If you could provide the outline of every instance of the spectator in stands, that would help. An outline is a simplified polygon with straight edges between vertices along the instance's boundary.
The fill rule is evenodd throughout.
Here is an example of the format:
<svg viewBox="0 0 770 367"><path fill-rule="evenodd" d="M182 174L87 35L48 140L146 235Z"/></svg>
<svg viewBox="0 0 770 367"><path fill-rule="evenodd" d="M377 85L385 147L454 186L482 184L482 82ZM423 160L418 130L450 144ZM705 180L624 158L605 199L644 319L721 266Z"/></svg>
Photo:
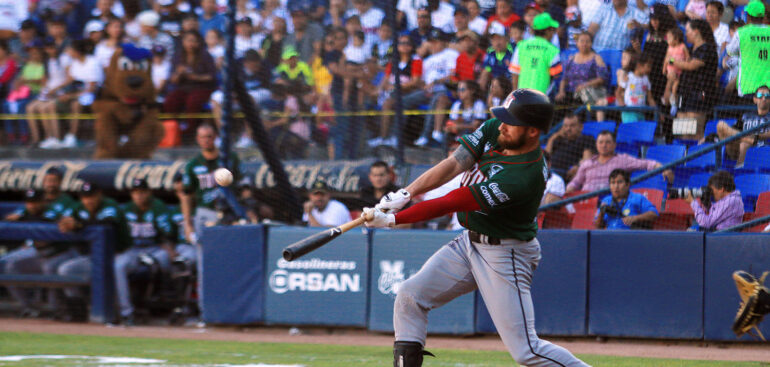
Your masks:
<svg viewBox="0 0 770 367"><path fill-rule="evenodd" d="M457 92L458 100L454 102L450 110L449 119L446 124L444 131L452 137L457 137L473 131L479 127L487 118L487 106L481 98L481 93L479 85L475 81L469 80L459 82Z"/></svg>
<svg viewBox="0 0 770 367"><path fill-rule="evenodd" d="M205 49L202 37L196 32L185 32L182 36L182 45L172 61L173 72L169 80L172 89L166 97L163 106L164 111L168 113L196 113L202 111L204 105L208 100L216 85L216 71L214 61L210 54Z"/></svg>
<svg viewBox="0 0 770 367"><path fill-rule="evenodd" d="M272 22L272 30L261 43L260 52L263 59L271 69L277 67L281 61L281 57L287 37L286 20L279 18L275 18Z"/></svg>
<svg viewBox="0 0 770 367"><path fill-rule="evenodd" d="M628 7L628 0L612 0L612 6L605 6L598 9L590 21L588 32L594 35L594 46L596 50L612 49L621 50L630 45L630 38L631 30L640 26L648 22L647 14L635 7Z"/></svg>
<svg viewBox="0 0 770 367"><path fill-rule="evenodd" d="M300 159L305 158L305 152L313 136L311 128L311 121L304 117L298 116L300 111L300 103L297 97L286 92L286 87L282 84L273 84L270 89L271 93L271 98L262 103L265 112L280 113L281 117L275 116L263 116L263 125L268 131L270 136L277 147L278 153L283 159Z"/></svg>
<svg viewBox="0 0 770 367"><path fill-rule="evenodd" d="M322 41L324 33L323 28L318 24L310 20L308 16L310 12L309 7L295 6L291 11L291 17L294 28L294 32L288 35L284 43L284 47L293 47L299 54L299 59L306 63L310 63L313 53L314 47Z"/></svg>
<svg viewBox="0 0 770 367"><path fill-rule="evenodd" d="M107 23L109 19L122 17L125 14L116 14L113 12L114 0L97 0L94 7L91 11L91 16L89 20L95 20L105 24Z"/></svg>
<svg viewBox="0 0 770 367"><path fill-rule="evenodd" d="M583 124L578 116L570 111L564 118L560 129L550 136L546 145L545 150L550 156L551 170L568 180L576 175L580 162L589 160L593 156L596 143L593 137L582 134Z"/></svg>
<svg viewBox="0 0 770 367"><path fill-rule="evenodd" d="M270 0L264 2L264 7L261 9L266 12L263 14L260 13L253 2L246 0L236 0L236 19L247 17L251 19L253 27L257 33L263 33L272 29L271 27L267 27L267 24L272 22L263 16L265 14L269 14L268 8L274 5L278 6L273 10L274 14L278 14L283 19L289 19L289 13L285 7L281 7L280 2ZM224 7L220 7L220 13L225 11Z"/></svg>
<svg viewBox="0 0 770 367"><path fill-rule="evenodd" d="M12 87L12 83L18 71L18 66L16 61L10 53L9 47L7 41L0 41L0 101L5 100Z"/></svg>
<svg viewBox="0 0 770 367"><path fill-rule="evenodd" d="M684 199L691 205L695 216L695 219L700 229L709 232L728 228L741 223L744 215L744 206L741 197L740 191L736 189L733 177L728 171L718 171L708 179L708 186L713 194L710 200L695 200L688 191Z"/></svg>
<svg viewBox="0 0 770 367"><path fill-rule="evenodd" d="M287 93L301 99L308 93L312 91L313 82L312 73L308 64L298 59L299 55L293 48L287 48L283 53L282 58L282 62L274 71L274 82L283 85L287 88Z"/></svg>
<svg viewBox="0 0 770 367"><path fill-rule="evenodd" d="M685 14L690 20L697 19L705 19L707 10L706 9L706 1L702 0L689 0L686 6L685 10Z"/></svg>
<svg viewBox="0 0 770 367"><path fill-rule="evenodd" d="M544 159L545 159L549 170L548 173L548 177L546 183L546 187L540 205L546 205L561 200L565 194L565 182L563 178L551 169L552 167L552 162L550 154L548 152L544 152Z"/></svg>
<svg viewBox="0 0 770 367"><path fill-rule="evenodd" d="M747 17L747 25L739 28L726 47L729 56L740 56L740 62L737 89L740 97L753 94L759 86L765 85L770 78L770 58L767 54L766 42L759 42L752 39L770 39L770 27L764 25L766 13L765 5L760 0L752 0L746 5L745 10Z"/></svg>
<svg viewBox="0 0 770 367"><path fill-rule="evenodd" d="M733 126L728 125L725 121L720 121L717 126L717 133L720 139L725 139L746 130L762 125L767 125L768 127L761 129L754 134L731 142L727 144L726 151L727 156L736 160L736 168L741 168L744 162L747 150L751 147L757 145L765 145L770 138L770 84L758 88L753 98L754 102L758 108L756 113L750 112L744 113L741 119Z"/></svg>
<svg viewBox="0 0 770 367"><path fill-rule="evenodd" d="M65 233L78 231L87 226L93 224L109 225L113 228L115 235L114 252L118 255L133 245L130 231L123 211L115 200L103 195L101 189L86 181L80 188L80 201L64 211L58 222L59 230ZM58 267L57 274L64 276L77 276L82 278L89 279L91 274L91 259L88 246L79 248L80 255L64 262ZM65 289L68 318L73 321L78 320L84 321L86 317L86 308L82 290L75 288Z"/></svg>
<svg viewBox="0 0 770 367"><path fill-rule="evenodd" d="M156 92L157 101L161 103L164 99L167 91L168 81L171 74L171 63L165 58L166 50L161 46L159 45L152 48L152 64L151 75Z"/></svg>
<svg viewBox="0 0 770 367"><path fill-rule="evenodd" d="M45 61L42 46L42 42L36 40L28 45L28 57L25 61L18 76L11 85L3 111L7 113L15 114L24 113L29 102L33 101L41 90L45 82ZM27 121L21 120L9 120L5 122L6 144L13 144L26 145L30 139L28 125ZM39 140L39 132L35 129L33 138L35 143Z"/></svg>
<svg viewBox="0 0 770 367"><path fill-rule="evenodd" d="M66 23L65 19L61 16L53 16L46 20L45 27L46 33L47 31L47 36L52 38L59 52L64 52L69 45L71 40L70 39L67 32Z"/></svg>
<svg viewBox="0 0 770 367"><path fill-rule="evenodd" d="M481 9L477 1L473 0L465 2L465 7L468 11L468 17L469 21L468 28L480 35L484 34L486 29L487 20L481 15Z"/></svg>
<svg viewBox="0 0 770 367"><path fill-rule="evenodd" d="M201 0L200 4L201 12L199 19L199 33L205 36L208 32L208 31L213 29L221 33L225 31L225 19L224 15L220 14L216 0Z"/></svg>
<svg viewBox="0 0 770 367"><path fill-rule="evenodd" d="M514 22L511 26L508 33L509 37L509 42L514 50L518 43L524 39L524 35L527 29L527 25L524 21L520 20L521 21Z"/></svg>
<svg viewBox="0 0 770 367"><path fill-rule="evenodd" d="M262 22L263 28L272 31L276 28L276 20L283 22L284 32L293 30L288 27L287 20L290 19L290 15L285 6L278 0L265 0L260 13L263 20ZM244 10L247 10L248 5L254 3L247 1L241 0L244 5Z"/></svg>
<svg viewBox="0 0 770 367"><path fill-rule="evenodd" d="M684 42L684 34L680 28L676 27L670 29L666 32L668 47L664 60L666 60L663 72L667 79L665 90L661 100L663 104L675 105L678 94L677 90L682 70L675 67L669 60L680 61L687 61L689 58L689 53Z"/></svg>
<svg viewBox="0 0 770 367"><path fill-rule="evenodd" d="M238 58L243 57L246 51L252 49L258 49L265 38L262 35L254 32L254 29L251 18L247 17L243 17L238 20L236 24L235 45L235 57ZM221 58L224 59L224 52ZM221 50L224 51L224 46Z"/></svg>
<svg viewBox="0 0 770 367"><path fill-rule="evenodd" d="M363 69L366 62L371 54L371 51L365 41L365 35L363 31L354 31L352 34L352 41L344 48L343 52L345 56L345 63L347 72L347 76L344 81L344 86L342 100L344 105L350 105L355 101L356 106L360 105L361 101L357 96L360 91L360 85L361 81L364 77L364 73Z"/></svg>
<svg viewBox="0 0 770 367"><path fill-rule="evenodd" d="M506 97L513 89L510 80L511 79L504 76L499 76L495 77L489 85L489 89L488 96L486 102L487 106L491 107L496 106L500 106L503 102Z"/></svg>
<svg viewBox="0 0 770 367"><path fill-rule="evenodd" d="M167 59L172 61L175 56L175 43L173 38L168 34L158 29L158 27L160 20L160 15L152 10L148 10L140 13L135 17L140 26L140 35L135 46L143 48L150 49L156 45L163 46L167 51Z"/></svg>
<svg viewBox="0 0 770 367"><path fill-rule="evenodd" d="M64 94L57 96L57 111L66 111L71 113L70 128L61 143L60 148L73 148L78 145L77 136L80 121L79 114L86 108L90 107L94 100L97 89L103 81L104 77L103 70L98 61L93 55L93 45L90 40L83 39L73 41L68 49L68 54L71 61L67 69L67 78L64 84Z"/></svg>
<svg viewBox="0 0 770 367"><path fill-rule="evenodd" d="M35 101L30 102L27 106L26 110L27 114L45 114L49 117L45 119L40 119L45 135L39 146L44 149L53 149L58 148L61 144L59 137L59 127L58 120L55 116L56 110L56 99L64 87L67 79L66 64L65 55L60 54L52 38L46 38L43 43L43 47L46 58L46 74L45 85ZM31 144L37 144L39 141L38 127L37 122L39 120L31 116L28 120L29 129L31 134Z"/></svg>
<svg viewBox="0 0 770 367"><path fill-rule="evenodd" d="M353 7L344 14L346 18L356 15L358 16L361 23L362 30L365 35L365 42L371 46L377 39L377 32L385 18L385 14L381 9L374 7L371 0L353 0L352 3Z"/></svg>
<svg viewBox="0 0 770 367"><path fill-rule="evenodd" d="M214 60L215 61L216 69L221 72L223 67L224 61L225 48L223 44L222 33L221 33L214 29L210 29L204 36L204 41L205 41L207 50ZM257 50L261 49L258 46ZM259 43L260 47L261 47L261 42Z"/></svg>
<svg viewBox="0 0 770 367"><path fill-rule="evenodd" d="M95 45L94 56L98 61L102 68L107 68L115 51L125 40L125 30L123 21L117 18L111 18L105 25L104 30L105 38Z"/></svg>
<svg viewBox="0 0 770 367"><path fill-rule="evenodd" d="M403 97L403 104L405 109L411 109L423 104L430 104L430 110L445 110L450 106L451 102L448 97L448 90L446 84L451 81L451 77L456 67L458 52L446 46L451 36L439 30L433 30L428 41L432 54L424 62L424 70L423 79L425 83L424 89L413 92ZM443 126L446 115L438 113L426 116L421 135L414 143L418 146L425 146L432 140L439 143L443 143Z"/></svg>
<svg viewBox="0 0 770 367"><path fill-rule="evenodd" d="M727 24L720 21L724 12L724 6L721 1L713 0L707 3L705 20L708 22L712 30L720 55L725 49L730 39L729 28Z"/></svg>
<svg viewBox="0 0 770 367"><path fill-rule="evenodd" d="M130 327L134 322L134 308L132 304L128 277L130 273L134 272L142 265L157 265L163 271L170 271L170 261L177 256L175 247L176 229L167 208L163 202L153 196L145 179L135 179L131 184L130 191L131 201L122 207L129 227L133 245L115 258L115 270L116 290L120 315L124 324Z"/></svg>
<svg viewBox="0 0 770 367"><path fill-rule="evenodd" d="M497 22L503 25L506 29L510 27L513 23L521 19L518 15L514 12L510 2L506 0L496 0L495 5L495 13L488 18L487 28L488 30L493 22Z"/></svg>
<svg viewBox="0 0 770 367"><path fill-rule="evenodd" d="M691 20L686 27L686 38L693 45L690 59L686 61L669 60L669 64L683 70L679 85L680 93L677 117L688 118L695 118L698 122L695 136L682 135L682 139L700 140L703 136L706 117L706 113L710 111L717 98L718 92L716 88L716 78L718 63L717 47L710 27L706 20Z"/></svg>
<svg viewBox="0 0 770 367"><path fill-rule="evenodd" d="M579 7L577 5L567 6L564 14L566 23L564 32L567 38L566 44L568 49L574 49L578 48L577 42L579 35L587 31L587 26L583 25L582 18ZM591 35L591 42L593 42L593 35Z"/></svg>
<svg viewBox="0 0 770 367"><path fill-rule="evenodd" d="M414 52L414 47L410 35L403 34L399 36L397 48L399 55L399 62L398 66L401 91L405 97L416 91L421 91L423 86L423 60L416 56ZM391 131L392 116L388 115L383 115L381 119L380 126L379 137L369 141L369 146L385 145L396 146L400 131ZM381 94L384 101L382 104L382 110L388 111L393 109L395 101L392 95L395 83L395 76L392 63L388 63L385 68L385 74L386 78L380 86Z"/></svg>
<svg viewBox="0 0 770 367"><path fill-rule="evenodd" d="M740 103L735 101L741 99L736 90L738 74L740 73L740 55L731 55L725 50L721 63L723 70L728 73L726 78L727 82L724 89L724 100L728 103ZM744 26L744 22L733 20L728 24L729 32L729 38L730 40L734 39L738 29Z"/></svg>
<svg viewBox="0 0 770 367"><path fill-rule="evenodd" d="M616 100L618 106L638 107L648 106L657 106L651 95L651 86L648 77L651 67L651 62L650 57L646 54L642 54L635 60L633 71L628 73L626 82L622 83L619 82L616 91ZM642 121L644 120L644 113L633 111L621 111L621 119L623 123Z"/></svg>
<svg viewBox="0 0 770 367"><path fill-rule="evenodd" d="M160 30L174 37L179 37L182 33L182 20L186 14L179 10L177 0L157 0L156 2L160 7L158 13L160 17L158 26Z"/></svg>
<svg viewBox="0 0 770 367"><path fill-rule="evenodd" d="M379 203L382 197L388 193L397 191L398 187L393 182L393 173L387 163L383 161L376 161L370 166L368 176L370 184L363 187L361 190L359 198L360 202L356 203L363 207L371 207Z"/></svg>
<svg viewBox="0 0 770 367"><path fill-rule="evenodd" d="M640 159L623 153L619 154L615 152L616 143L614 135L608 131L603 131L597 136L596 147L598 154L591 158L581 162L577 172L572 181L568 184L566 192L569 193L577 191L592 191L607 188L609 174L615 169L620 168L628 171L643 170L650 170L660 168L661 164L653 160ZM667 170L662 174L669 182L673 182L673 171Z"/></svg>
<svg viewBox="0 0 770 367"><path fill-rule="evenodd" d="M20 26L24 20L28 18L29 12L28 1L7 1L3 3L3 11L0 15L0 39L5 40L9 40L16 36L16 32L20 29Z"/></svg>
<svg viewBox="0 0 770 367"><path fill-rule="evenodd" d="M630 175L628 171L621 169L614 169L609 176L609 185L611 194L602 199L595 218L595 226L599 229L620 229L643 228L658 217L658 212L656 208L644 195L630 191Z"/></svg>
<svg viewBox="0 0 770 367"><path fill-rule="evenodd" d="M304 203L304 210L303 221L307 222L310 227L336 227L347 222L351 219L349 211L345 205L338 201L331 198L328 185L322 180L316 180L311 187L309 195L309 200Z"/></svg>
<svg viewBox="0 0 770 367"><path fill-rule="evenodd" d="M338 27L342 27L344 24L345 14L347 10L346 8L347 2L346 0L329 0L329 11L327 15L324 20L324 26Z"/></svg>
<svg viewBox="0 0 770 367"><path fill-rule="evenodd" d="M412 38L412 42L416 49L417 54L423 59L431 53L428 44L428 40L429 36L440 30L432 25L430 9L426 8L417 9L417 27L410 30L410 37Z"/></svg>
<svg viewBox="0 0 770 367"><path fill-rule="evenodd" d="M559 49L548 41L554 36L559 24L551 18L548 13L541 13L534 18L532 27L535 37L519 42L514 52L509 68L512 74L512 84L514 89L523 88L531 88L549 94L553 87L552 82L558 79L562 71Z"/></svg>
<svg viewBox="0 0 770 367"><path fill-rule="evenodd" d="M37 26L34 21L27 19L22 22L19 31L18 36L8 40L10 52L20 64L26 62L28 56L27 51L27 46L33 42L38 38L38 33Z"/></svg>
<svg viewBox="0 0 770 367"><path fill-rule="evenodd" d="M505 32L505 28L499 23L493 23L488 30L491 44L491 46L486 55L483 65L483 70L479 78L479 82L482 88L486 89L492 79L499 77L510 79L512 74L509 70L510 63L513 57L514 49L508 41Z"/></svg>
<svg viewBox="0 0 770 367"><path fill-rule="evenodd" d="M102 39L104 35L104 25L101 21L95 20L90 20L84 27L83 34L83 38L90 40L94 45L98 44Z"/></svg>
<svg viewBox="0 0 770 367"><path fill-rule="evenodd" d="M478 74L485 56L485 54L478 46L478 36L471 31L461 36L459 40L460 48L459 47L460 54L456 62L456 66L454 75L452 79L453 84L459 81L477 81Z"/></svg>
<svg viewBox="0 0 770 367"><path fill-rule="evenodd" d="M668 79L663 74L663 69L665 57L668 48L668 44L666 40L666 35L669 29L678 28L676 22L671 13L668 6L660 3L653 5L650 9L650 18L647 32L643 39L643 52L651 56L651 69L649 77L652 91L653 99L657 101L661 99Z"/></svg>
<svg viewBox="0 0 770 367"><path fill-rule="evenodd" d="M589 32L583 32L577 36L578 53L572 55L564 65L564 74L559 85L559 91L555 98L556 101L568 105L577 103L603 106L607 105L607 95L606 86L608 79L608 68L601 56L592 49L593 38ZM598 121L604 121L604 112L600 111L596 113Z"/></svg>
<svg viewBox="0 0 770 367"><path fill-rule="evenodd" d="M393 31L389 22L383 22L377 33L377 36L374 40L371 46L372 52L372 57L377 61L377 65L382 68L391 61L392 52L395 50L392 39Z"/></svg>
<svg viewBox="0 0 770 367"><path fill-rule="evenodd" d="M466 34L470 31L474 31L469 28L469 21L470 21L468 9L462 6L456 6L454 13L454 20L446 31L451 34L454 34L458 38Z"/></svg>

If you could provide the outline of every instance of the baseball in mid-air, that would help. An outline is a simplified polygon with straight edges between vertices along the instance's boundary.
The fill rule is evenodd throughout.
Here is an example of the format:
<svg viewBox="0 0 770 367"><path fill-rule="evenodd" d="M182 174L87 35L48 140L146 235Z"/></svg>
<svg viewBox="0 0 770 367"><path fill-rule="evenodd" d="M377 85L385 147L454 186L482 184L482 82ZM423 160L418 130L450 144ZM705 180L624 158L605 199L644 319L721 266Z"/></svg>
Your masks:
<svg viewBox="0 0 770 367"><path fill-rule="evenodd" d="M214 173L214 178L217 184L221 186L228 186L232 183L233 179L233 175L228 169L224 168L217 168Z"/></svg>

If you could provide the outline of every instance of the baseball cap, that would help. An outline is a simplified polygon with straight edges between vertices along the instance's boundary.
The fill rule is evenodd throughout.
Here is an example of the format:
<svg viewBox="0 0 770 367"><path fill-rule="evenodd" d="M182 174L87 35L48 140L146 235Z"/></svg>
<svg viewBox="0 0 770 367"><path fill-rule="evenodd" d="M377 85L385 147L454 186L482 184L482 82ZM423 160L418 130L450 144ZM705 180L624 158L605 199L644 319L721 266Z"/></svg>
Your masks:
<svg viewBox="0 0 770 367"><path fill-rule="evenodd" d="M550 28L559 28L559 23L552 19L549 13L542 13L534 17L532 28L535 30L544 30Z"/></svg>
<svg viewBox="0 0 770 367"><path fill-rule="evenodd" d="M87 36L91 33L94 32L100 32L104 30L104 24L100 21L96 20L92 20L88 22L87 22L84 28L84 35Z"/></svg>
<svg viewBox="0 0 770 367"><path fill-rule="evenodd" d="M502 23L495 21L494 21L489 25L488 32L492 37L494 35L505 36L505 27Z"/></svg>
<svg viewBox="0 0 770 367"><path fill-rule="evenodd" d="M89 196L101 191L101 190L92 183L90 182L84 182L80 189L79 194L80 192L80 196Z"/></svg>
<svg viewBox="0 0 770 367"><path fill-rule="evenodd" d="M467 8L463 6L457 6L455 9L454 13L455 15L460 14L469 15L469 12Z"/></svg>
<svg viewBox="0 0 770 367"><path fill-rule="evenodd" d="M746 13L750 16L755 17L765 17L765 6L761 1L757 0L753 0L747 4L745 8Z"/></svg>
<svg viewBox="0 0 770 367"><path fill-rule="evenodd" d="M44 195L42 190L29 189L24 193L24 197L25 201L40 201L44 199Z"/></svg>
<svg viewBox="0 0 770 367"><path fill-rule="evenodd" d="M575 21L576 21L581 14L579 8L576 6L569 6L565 11L565 18L568 22Z"/></svg>
<svg viewBox="0 0 770 367"><path fill-rule="evenodd" d="M325 193L329 192L329 188L327 184L324 180L318 180L315 181L311 187L310 192L311 194L321 192Z"/></svg>
<svg viewBox="0 0 770 367"><path fill-rule="evenodd" d="M543 11L541 7L535 2L530 2L525 6L524 11L525 12L530 9L534 9L541 12Z"/></svg>
<svg viewBox="0 0 770 367"><path fill-rule="evenodd" d="M428 35L427 40L429 41L434 40L445 41L449 41L452 37L439 29L435 28L431 30L431 31Z"/></svg>
<svg viewBox="0 0 770 367"><path fill-rule="evenodd" d="M145 179L137 178L132 181L131 185L131 189L149 189L149 185Z"/></svg>
<svg viewBox="0 0 770 367"><path fill-rule="evenodd" d="M287 60L293 57L297 57L300 55L299 54L296 50L292 48L287 48L282 54L282 58L283 60Z"/></svg>
<svg viewBox="0 0 770 367"><path fill-rule="evenodd" d="M160 18L159 14L156 12L151 10L147 10L139 13L136 18L139 24L146 26L155 27L159 24Z"/></svg>

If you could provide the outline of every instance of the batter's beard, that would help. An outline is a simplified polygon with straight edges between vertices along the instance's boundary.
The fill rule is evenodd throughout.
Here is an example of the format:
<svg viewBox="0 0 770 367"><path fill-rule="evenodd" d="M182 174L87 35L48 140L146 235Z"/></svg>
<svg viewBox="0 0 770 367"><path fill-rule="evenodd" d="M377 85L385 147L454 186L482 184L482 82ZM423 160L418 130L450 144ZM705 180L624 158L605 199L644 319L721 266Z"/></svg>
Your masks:
<svg viewBox="0 0 770 367"><path fill-rule="evenodd" d="M522 135L517 138L515 138L508 140L504 140L503 135L499 135L497 141L498 144L502 150L514 150L522 148L526 143L526 136Z"/></svg>

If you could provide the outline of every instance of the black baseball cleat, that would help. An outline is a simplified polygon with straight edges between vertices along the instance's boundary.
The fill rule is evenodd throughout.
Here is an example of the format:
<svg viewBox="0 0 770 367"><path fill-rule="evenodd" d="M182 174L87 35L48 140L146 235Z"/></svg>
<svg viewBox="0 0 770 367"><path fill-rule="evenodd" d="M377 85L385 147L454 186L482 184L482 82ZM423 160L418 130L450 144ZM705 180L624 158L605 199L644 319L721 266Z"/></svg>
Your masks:
<svg viewBox="0 0 770 367"><path fill-rule="evenodd" d="M424 350L422 345L418 342L400 341L396 341L394 344L394 367L421 367L422 365L424 355L429 355L435 357L435 355L430 352Z"/></svg>

